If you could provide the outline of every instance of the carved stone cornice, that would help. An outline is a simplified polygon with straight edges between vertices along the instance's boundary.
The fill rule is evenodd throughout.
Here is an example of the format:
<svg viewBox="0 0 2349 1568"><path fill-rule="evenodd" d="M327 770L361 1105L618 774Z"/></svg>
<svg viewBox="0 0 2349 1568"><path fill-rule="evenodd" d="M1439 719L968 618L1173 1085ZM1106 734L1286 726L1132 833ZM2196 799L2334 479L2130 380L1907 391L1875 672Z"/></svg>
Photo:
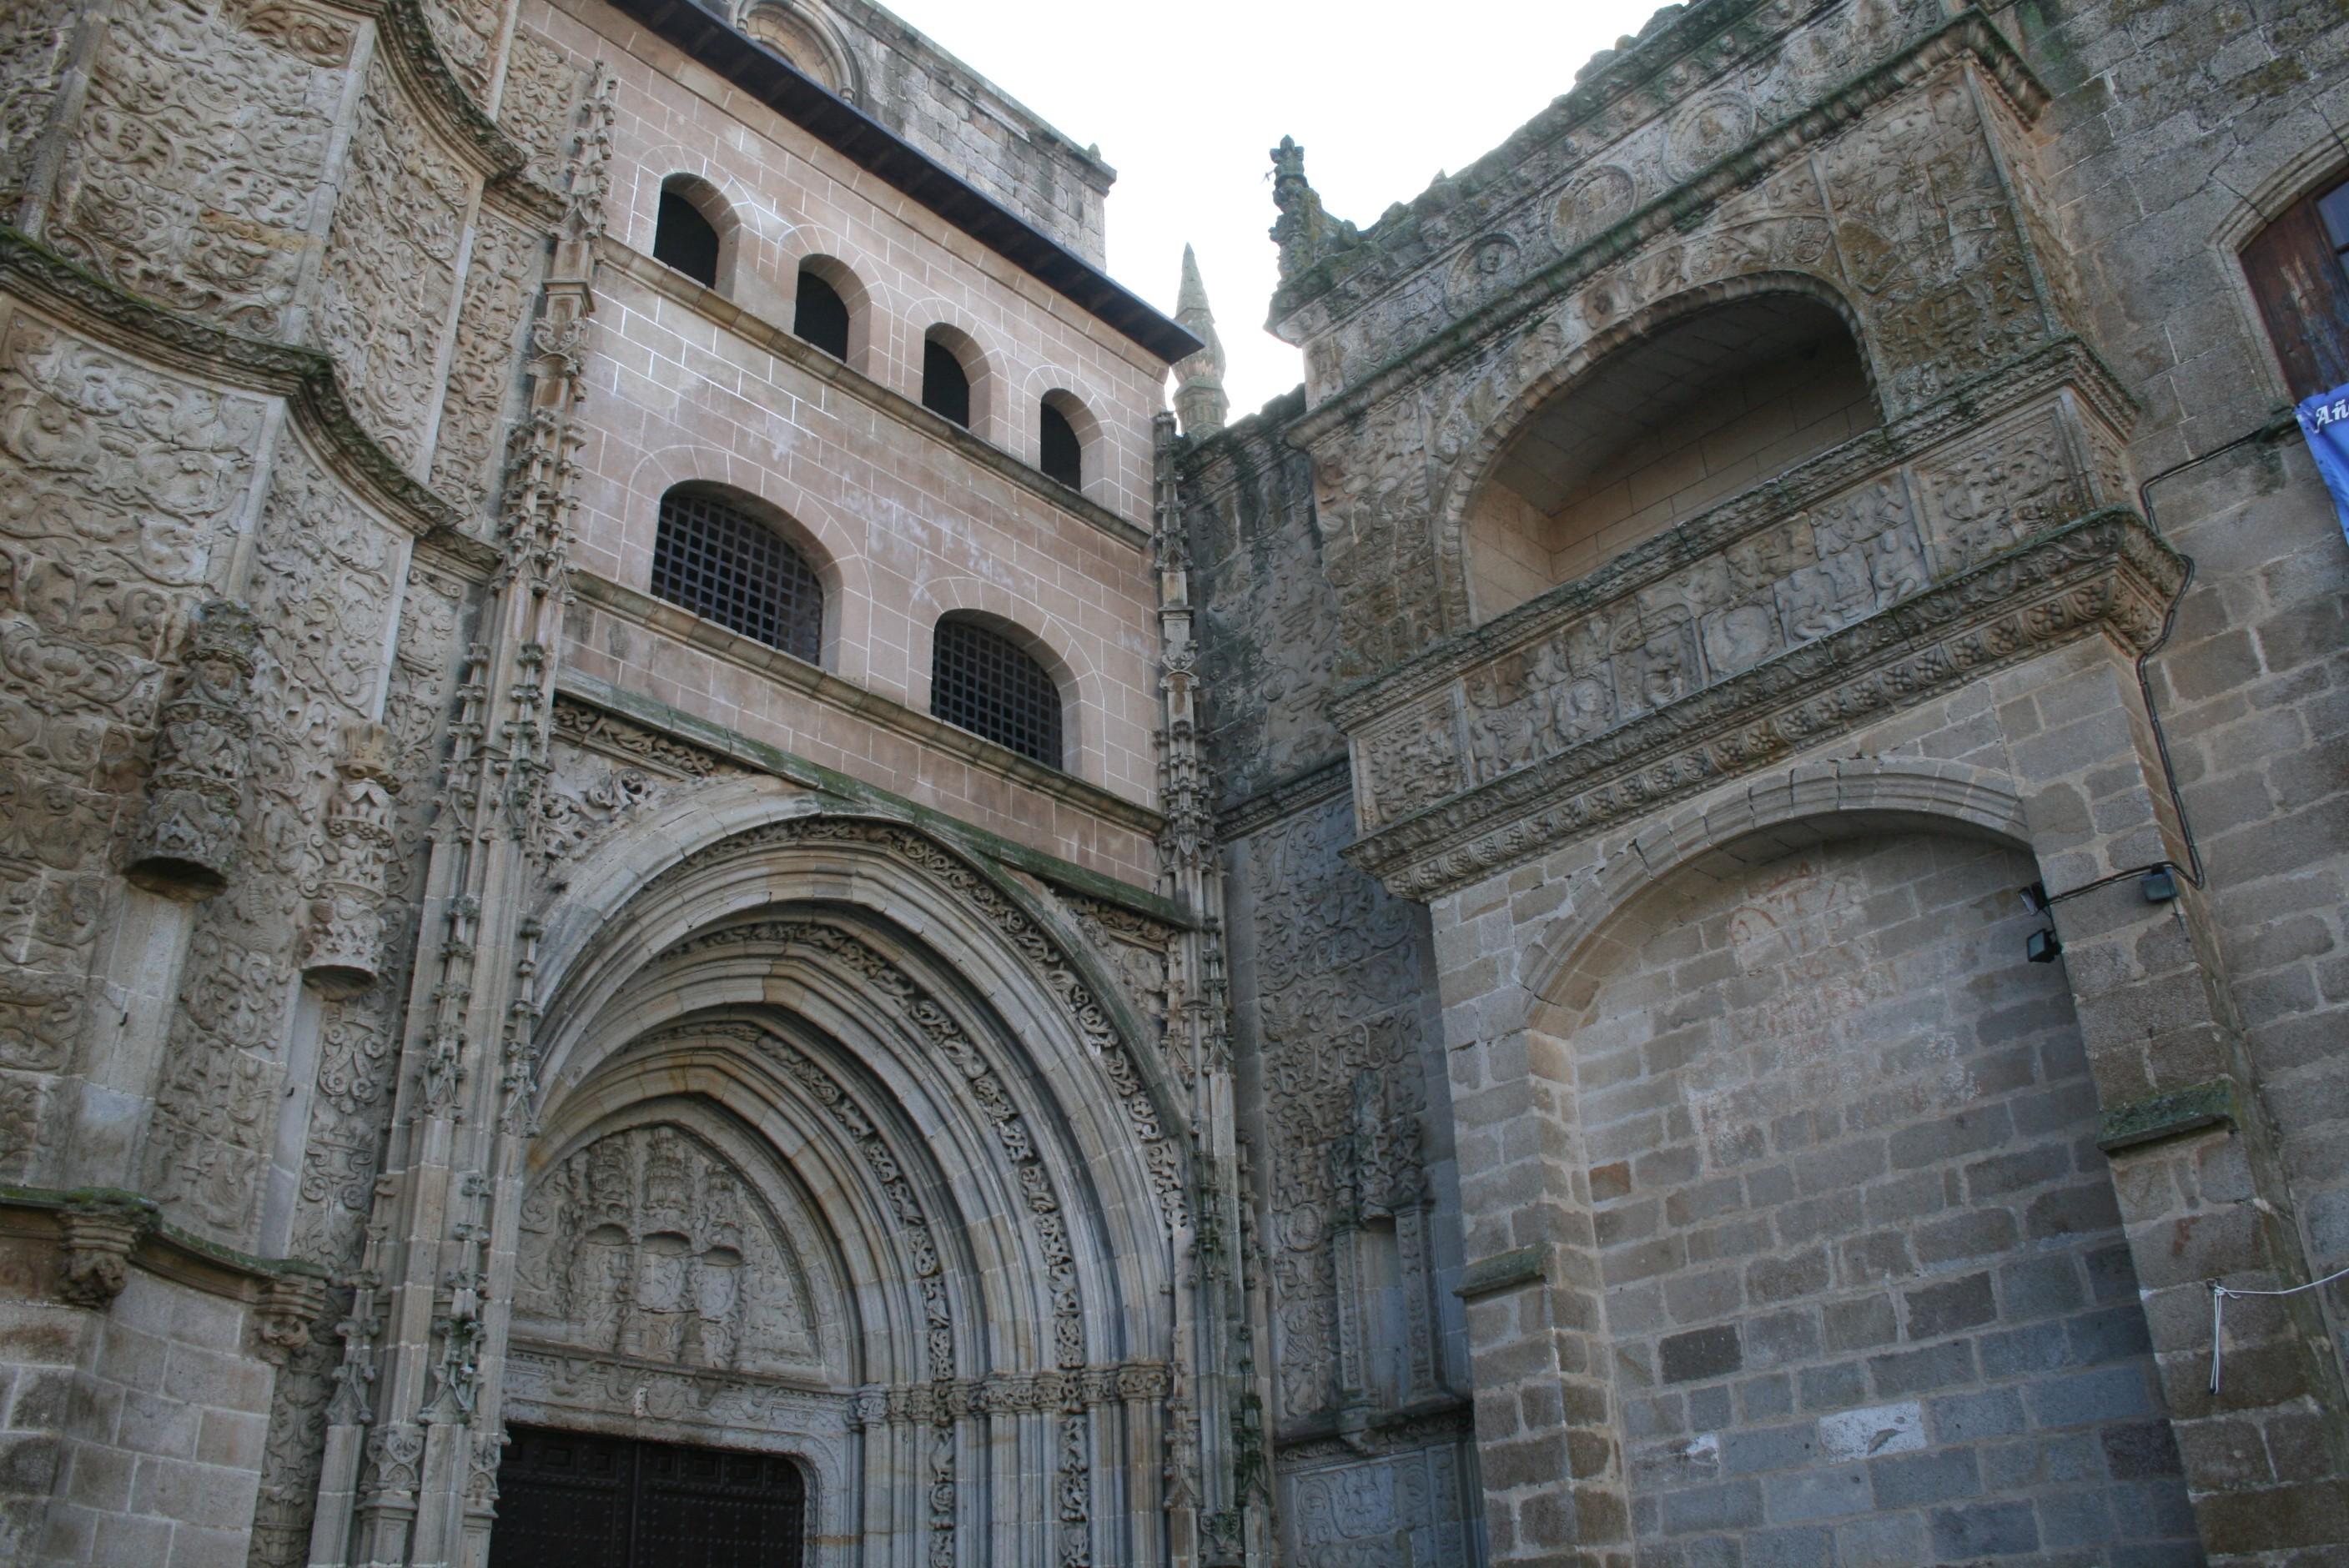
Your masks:
<svg viewBox="0 0 2349 1568"><path fill-rule="evenodd" d="M1350 730L1512 648L1539 638L1609 603L1624 601L1777 521L1795 516L1871 476L1930 456L1936 448L1976 432L2008 414L2070 390L2117 436L2127 435L2139 407L2092 348L2077 336L2068 336L1962 386L1907 417L1847 440L1630 548L1588 573L1539 595L1461 634L1436 644L1388 671L1342 688L1330 705L1333 721Z"/></svg>
<svg viewBox="0 0 2349 1568"><path fill-rule="evenodd" d="M115 286L11 226L0 224L0 284L59 316L100 342L152 363L213 381L285 397L299 425L330 460L336 473L378 504L388 519L418 534L457 531L467 521L460 510L414 478L364 428L347 398L330 357L312 348L240 335L202 323Z"/></svg>
<svg viewBox="0 0 2349 1568"><path fill-rule="evenodd" d="M385 0L379 17L379 31L395 77L444 142L469 160L487 178L504 182L509 191L552 218L559 210L559 201L551 193L520 194L533 189L515 179L527 165L528 155L474 100L457 77L429 28L419 0Z"/></svg>
<svg viewBox="0 0 2349 1568"><path fill-rule="evenodd" d="M1430 899L1912 707L2002 666L2101 631L2131 655L2151 646L2185 578L2186 563L2127 508L2106 508L2034 538L1961 575L1545 760L1455 795L1370 834L1344 852L1401 897Z"/></svg>
<svg viewBox="0 0 2349 1568"><path fill-rule="evenodd" d="M1219 839L1226 844L1259 830L1282 819L1348 793L1351 788L1350 762L1346 757L1340 757L1278 782L1220 810L1216 826Z"/></svg>
<svg viewBox="0 0 2349 1568"><path fill-rule="evenodd" d="M2022 57L1982 12L1969 5L1955 17L1754 138L1741 149L1529 275L1523 283L1436 330L1315 407L1289 429L1290 438L1302 447L1427 378L1441 364L1469 352L1660 237L1695 222L1713 206L1811 147L1841 133L1872 107L1911 88L1952 61L1971 57L1990 86L2028 125L2050 98ZM1453 225L1454 238L1436 247L1423 245L1410 227L1390 235L1385 220L1278 290L1270 316L1291 342L1329 333L1364 307L1416 277L1443 275L1482 233L1557 195L1570 176L1645 120L1654 118L1716 76L1718 69L1695 76L1658 75L1653 97L1636 116L1623 114L1619 76L1568 123L1601 121L1591 135L1558 133L1558 139L1588 149L1519 201L1493 206ZM1691 20L1706 28L1717 24L1710 7L1691 8Z"/></svg>
<svg viewBox="0 0 2349 1568"><path fill-rule="evenodd" d="M52 1242L59 1248L61 1295L84 1305L94 1295L111 1299L129 1277L98 1260L110 1258L213 1297L263 1306L276 1289L281 1302L295 1301L303 1287L278 1287L275 1282L292 1276L312 1281L321 1278L316 1266L301 1260L256 1256L198 1237L161 1219L156 1201L141 1193L119 1189L56 1189L28 1186L0 1186L0 1236Z"/></svg>

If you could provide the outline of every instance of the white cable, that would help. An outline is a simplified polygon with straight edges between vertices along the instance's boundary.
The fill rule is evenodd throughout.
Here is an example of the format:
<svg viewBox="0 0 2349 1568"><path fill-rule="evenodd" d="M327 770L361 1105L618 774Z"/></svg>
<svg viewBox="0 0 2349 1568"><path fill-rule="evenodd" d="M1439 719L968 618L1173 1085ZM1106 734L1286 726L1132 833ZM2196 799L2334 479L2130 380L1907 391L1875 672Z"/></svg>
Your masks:
<svg viewBox="0 0 2349 1568"><path fill-rule="evenodd" d="M2323 1278L2302 1284L2280 1289L2262 1290L2229 1287L2213 1281L2209 1284L2212 1301L2212 1343L2209 1391L2215 1395L2220 1387L2223 1337L2222 1333L2222 1311L2224 1298L2280 1297L2316 1289L2349 1275L2348 1266Z"/></svg>

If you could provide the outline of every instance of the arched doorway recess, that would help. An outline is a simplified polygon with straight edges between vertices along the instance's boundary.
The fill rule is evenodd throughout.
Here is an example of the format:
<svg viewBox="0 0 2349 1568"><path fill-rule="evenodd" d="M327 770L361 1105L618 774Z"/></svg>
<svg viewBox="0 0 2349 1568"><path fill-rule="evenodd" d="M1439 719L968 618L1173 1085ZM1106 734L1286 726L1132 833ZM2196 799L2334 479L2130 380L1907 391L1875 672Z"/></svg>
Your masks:
<svg viewBox="0 0 2349 1568"><path fill-rule="evenodd" d="M533 1109L543 1127L498 1209L517 1287L496 1360L502 1418L526 1427L787 1460L805 1479L809 1563L879 1551L941 1565L1000 1560L1043 1538L1060 1563L1157 1561L1164 1549L1156 1471L1128 1461L1163 1451L1175 1340L1169 1285L1174 1236L1187 1223L1181 1164L1144 1038L1101 978L1009 884L906 823L816 815L771 787L742 784L631 830L591 853L544 922L539 960L549 975Z"/></svg>

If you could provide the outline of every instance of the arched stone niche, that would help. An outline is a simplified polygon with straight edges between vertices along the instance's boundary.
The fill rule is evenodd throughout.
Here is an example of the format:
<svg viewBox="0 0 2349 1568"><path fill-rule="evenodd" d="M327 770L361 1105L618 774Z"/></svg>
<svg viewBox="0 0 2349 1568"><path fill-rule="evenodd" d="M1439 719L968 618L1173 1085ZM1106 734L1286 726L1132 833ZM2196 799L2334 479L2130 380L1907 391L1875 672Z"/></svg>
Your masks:
<svg viewBox="0 0 2349 1568"><path fill-rule="evenodd" d="M1862 353L1841 313L1811 294L1791 291L1756 291L1690 311L1607 355L1524 417L1464 504L1463 521L1472 614L1485 621L1593 571L1630 547L1880 423Z"/></svg>
<svg viewBox="0 0 2349 1568"><path fill-rule="evenodd" d="M1772 1520L1845 1521L1915 1562L1951 1549L1908 1478L1964 1474L1967 1505L2040 1507L2049 1476L2065 1476L2056 1506L2117 1521L2132 1551L2157 1556L2194 1538L2114 1182L2096 1145L2099 1103L2064 969L2025 962L2023 937L2037 925L2013 891L2038 877L2020 800L1998 776L1958 766L1880 763L1817 770L1608 841L1552 908L1523 913L1500 945L1516 954L1480 996L1447 975L1446 1014L1488 1032L1454 1046L1460 1141L1471 1338L1492 1529L1579 1548L1702 1537L1722 1485L1748 1491ZM1576 1483L1563 1510L1552 1487L1490 1483L1531 1456L1504 1412L1537 1387L1562 1389ZM1437 909L1438 948L1451 939L1449 903Z"/></svg>
<svg viewBox="0 0 2349 1568"><path fill-rule="evenodd" d="M1837 98L1842 110L1771 129L1748 108L1692 90L1687 113L1668 129L1697 137L1706 156L1676 160L1632 132L1619 153L1593 148L1529 206L1475 228L1452 221L1396 230L1392 254L1347 258L1343 284L1293 308L1282 328L1306 350L1312 409L1292 433L1314 456L1329 572L1342 609L1339 678L1377 677L1495 614L1475 591L1467 516L1501 453L1526 435L1526 419L1563 385L1683 307L1769 289L1806 293L1835 307L1850 328L1886 424L1884 442L1854 469L1886 470L1923 439L1981 427L1994 407L2019 407L2068 379L2094 416L2066 438L2090 472L2116 477L2129 404L2073 329L2074 281L2047 256L2028 127L2044 96L1981 23L1955 20L1908 57L1858 73ZM1671 521L1692 529L1775 482L1816 474L1816 443L1754 471L1745 491ZM1383 225L1362 237L1363 253L1382 245Z"/></svg>

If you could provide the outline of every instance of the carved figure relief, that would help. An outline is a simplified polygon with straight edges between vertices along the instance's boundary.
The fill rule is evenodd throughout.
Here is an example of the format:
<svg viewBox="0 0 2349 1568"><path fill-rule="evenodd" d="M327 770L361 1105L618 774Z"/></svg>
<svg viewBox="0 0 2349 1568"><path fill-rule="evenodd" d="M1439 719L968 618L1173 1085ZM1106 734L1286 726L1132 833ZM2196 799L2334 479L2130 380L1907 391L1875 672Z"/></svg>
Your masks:
<svg viewBox="0 0 2349 1568"><path fill-rule="evenodd" d="M455 263L473 193L460 165L405 106L386 65L370 66L327 244L317 322L321 342L339 365L347 395L367 430L410 470L420 472L427 423L439 395L440 346L456 288Z"/></svg>
<svg viewBox="0 0 2349 1568"><path fill-rule="evenodd" d="M289 3L264 4L246 0L130 0L112 11L91 73L89 91L60 171L57 209L46 238L121 286L223 325L262 336L280 335L309 246L313 208L354 36L350 20Z"/></svg>
<svg viewBox="0 0 2349 1568"><path fill-rule="evenodd" d="M767 1203L727 1160L683 1127L664 1123L606 1136L537 1176L524 1200L516 1265L516 1331L535 1341L683 1367L764 1374L823 1370L821 1311L802 1263Z"/></svg>
<svg viewBox="0 0 2349 1568"><path fill-rule="evenodd" d="M1628 170L1610 164L1593 169L1575 178L1557 202L1553 219L1553 237L1560 253L1570 253L1630 215L1636 202L1637 189L1635 178Z"/></svg>
<svg viewBox="0 0 2349 1568"><path fill-rule="evenodd" d="M1970 373L2002 362L2044 338L2045 330L2013 211L1962 72L1951 70L1906 96L1878 107L1860 127L1823 151L1820 161L1835 203L1837 250L1870 323L1870 341L1886 371L1886 399L1896 409L1922 404Z"/></svg>
<svg viewBox="0 0 2349 1568"><path fill-rule="evenodd" d="M1664 169L1674 181L1688 180L1746 144L1756 128L1754 106L1742 91L1724 88L1697 98L1674 116L1669 125Z"/></svg>

